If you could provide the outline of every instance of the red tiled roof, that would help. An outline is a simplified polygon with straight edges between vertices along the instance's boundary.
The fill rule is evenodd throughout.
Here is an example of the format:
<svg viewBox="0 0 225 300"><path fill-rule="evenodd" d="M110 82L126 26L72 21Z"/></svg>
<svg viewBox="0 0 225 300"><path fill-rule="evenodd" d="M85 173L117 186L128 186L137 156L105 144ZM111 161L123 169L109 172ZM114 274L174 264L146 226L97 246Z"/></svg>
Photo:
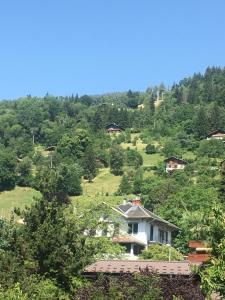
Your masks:
<svg viewBox="0 0 225 300"><path fill-rule="evenodd" d="M209 244L203 241L191 240L190 240L188 245L190 249L191 248L195 249L198 248L203 248L207 246Z"/></svg>
<svg viewBox="0 0 225 300"><path fill-rule="evenodd" d="M188 256L188 260L192 263L196 263L200 262L200 263L208 261L210 258L211 257L210 254L206 253L189 253Z"/></svg>
<svg viewBox="0 0 225 300"><path fill-rule="evenodd" d="M132 236L116 236L118 237L114 237L112 240L113 242L118 243L132 243L142 245L146 245L145 243Z"/></svg>
<svg viewBox="0 0 225 300"><path fill-rule="evenodd" d="M186 261L160 261L138 260L100 260L90 265L85 268L84 274L91 273L109 273L113 274L126 273L131 273L140 272L140 269L144 269L148 268L148 269L158 273L160 275L179 275L187 276L191 275L190 262Z"/></svg>

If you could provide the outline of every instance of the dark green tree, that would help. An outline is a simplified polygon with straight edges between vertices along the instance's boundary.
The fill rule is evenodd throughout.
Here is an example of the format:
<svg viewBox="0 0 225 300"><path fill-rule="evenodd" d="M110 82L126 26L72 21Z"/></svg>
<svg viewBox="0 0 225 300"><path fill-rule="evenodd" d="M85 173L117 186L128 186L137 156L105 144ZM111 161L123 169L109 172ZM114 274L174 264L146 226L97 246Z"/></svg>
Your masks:
<svg viewBox="0 0 225 300"><path fill-rule="evenodd" d="M17 184L20 186L31 186L33 182L32 169L32 160L27 157L18 163L17 168L17 176L18 176L17 180Z"/></svg>
<svg viewBox="0 0 225 300"><path fill-rule="evenodd" d="M123 174L117 193L116 191L117 196L118 195L127 195L131 193L132 189L131 183L130 182L128 176L124 175Z"/></svg>
<svg viewBox="0 0 225 300"><path fill-rule="evenodd" d="M0 191L9 190L14 188L15 187L16 179L16 163L15 158L11 152L7 149L1 148L0 151Z"/></svg>
<svg viewBox="0 0 225 300"><path fill-rule="evenodd" d="M145 153L146 152L148 154L152 154L156 153L156 149L155 145L151 144L148 144L146 147Z"/></svg>
<svg viewBox="0 0 225 300"><path fill-rule="evenodd" d="M208 119L207 115L203 106L201 106L197 114L196 118L194 122L194 126L195 134L198 139L201 139L206 138L206 137L209 132L208 123Z"/></svg>
<svg viewBox="0 0 225 300"><path fill-rule="evenodd" d="M114 145L110 150L110 169L111 173L112 173L117 176L117 175L121 175L123 174L123 170L124 156L123 149L117 145Z"/></svg>
<svg viewBox="0 0 225 300"><path fill-rule="evenodd" d="M97 168L96 155L91 144L89 145L88 145L85 151L83 161L83 170L84 178L88 179L89 181L90 183L94 177L96 177L98 169L97 171Z"/></svg>

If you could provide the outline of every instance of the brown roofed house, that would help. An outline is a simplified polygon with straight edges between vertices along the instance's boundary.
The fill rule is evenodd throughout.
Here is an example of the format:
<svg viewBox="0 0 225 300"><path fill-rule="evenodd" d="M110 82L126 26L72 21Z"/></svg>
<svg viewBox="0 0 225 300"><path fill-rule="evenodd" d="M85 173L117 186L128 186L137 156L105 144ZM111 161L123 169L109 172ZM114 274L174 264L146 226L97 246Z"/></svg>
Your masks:
<svg viewBox="0 0 225 300"><path fill-rule="evenodd" d="M118 125L115 123L111 123L107 125L106 128L107 132L110 133L115 133L123 131L123 128Z"/></svg>
<svg viewBox="0 0 225 300"><path fill-rule="evenodd" d="M174 171L175 170L183 170L187 164L187 162L185 160L178 158L174 156L172 156L168 158L164 160L164 161L166 165L166 172L169 173Z"/></svg>
<svg viewBox="0 0 225 300"><path fill-rule="evenodd" d="M222 140L225 139L225 131L223 130L215 130L211 132L207 135L207 140L214 139Z"/></svg>

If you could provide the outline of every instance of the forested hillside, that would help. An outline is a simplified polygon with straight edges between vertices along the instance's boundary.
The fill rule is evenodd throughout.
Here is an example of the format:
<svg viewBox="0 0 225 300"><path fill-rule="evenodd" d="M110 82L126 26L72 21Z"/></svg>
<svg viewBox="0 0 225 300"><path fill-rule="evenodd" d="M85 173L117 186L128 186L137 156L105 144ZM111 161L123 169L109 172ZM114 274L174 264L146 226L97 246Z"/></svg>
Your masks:
<svg viewBox="0 0 225 300"><path fill-rule="evenodd" d="M192 239L209 240L215 238L215 231L209 228L216 213L221 216L221 224L223 224L225 193L225 174L222 162L225 158L225 144L222 140L206 139L209 133L218 129L225 130L225 68L207 68L204 74L195 74L189 78L185 78L168 89L162 84L155 87L148 87L145 92L131 91L101 95L69 96L65 97L46 94L43 98L29 96L9 101L1 100L0 106L0 212L9 219L11 207L31 206L33 195L39 196L39 190L45 199L31 209L30 215L21 213L17 208L17 215L32 223L36 215L41 217L41 209L48 215L48 204L44 202L56 196L61 205L72 201L74 207L80 206L90 212L88 208L97 203L105 202L112 206L133 194L140 195L145 206L179 227L180 231L173 245L186 255L188 241ZM76 265L71 256L63 272L54 273L58 262L48 262L54 274L50 275L59 283L62 278L68 290L71 289L70 264L74 267L75 272L83 267ZM184 170L166 173L164 160L171 156L175 156L186 160L187 164ZM30 225L29 232L30 236L24 236L35 258L44 234L33 237L36 245L30 246L32 232L38 228L38 222ZM115 123L123 129L120 133L111 134L107 132L106 126L111 123ZM24 279L36 267L34 261L28 261L29 267L22 265ZM78 228L80 232L88 225L88 212L86 218L80 221ZM43 260L39 267L41 277L48 270ZM7 250L2 237L0 241L0 249ZM62 217L58 232L63 228L66 221ZM61 206L56 209L56 214L62 216ZM73 231L76 226L72 221L68 225ZM218 246L223 238L223 232L216 242ZM218 252L214 254L219 261L223 259ZM54 255L59 261L63 251ZM5 234L7 228L2 225L0 229ZM73 236L78 244L83 244L78 238ZM90 255L88 247L84 260ZM106 250L105 245L101 245L102 252ZM8 278L0 278L6 284ZM14 191L13 200L9 200L10 196ZM25 198L28 192L30 199ZM71 244L71 249L75 246Z"/></svg>

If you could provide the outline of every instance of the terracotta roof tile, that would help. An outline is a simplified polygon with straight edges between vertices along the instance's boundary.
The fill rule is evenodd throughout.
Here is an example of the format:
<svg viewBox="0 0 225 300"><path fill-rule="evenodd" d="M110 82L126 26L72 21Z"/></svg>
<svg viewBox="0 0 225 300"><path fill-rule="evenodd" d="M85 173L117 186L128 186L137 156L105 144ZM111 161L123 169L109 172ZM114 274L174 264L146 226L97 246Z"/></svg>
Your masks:
<svg viewBox="0 0 225 300"><path fill-rule="evenodd" d="M191 269L189 261L160 261L138 260L139 261L131 260L101 260L85 268L84 274L91 273L112 273L117 274L122 272L127 273L140 272L140 269L144 269L148 268L148 269L158 273L159 274L174 275L178 275L178 274L182 275L187 276L191 275Z"/></svg>

